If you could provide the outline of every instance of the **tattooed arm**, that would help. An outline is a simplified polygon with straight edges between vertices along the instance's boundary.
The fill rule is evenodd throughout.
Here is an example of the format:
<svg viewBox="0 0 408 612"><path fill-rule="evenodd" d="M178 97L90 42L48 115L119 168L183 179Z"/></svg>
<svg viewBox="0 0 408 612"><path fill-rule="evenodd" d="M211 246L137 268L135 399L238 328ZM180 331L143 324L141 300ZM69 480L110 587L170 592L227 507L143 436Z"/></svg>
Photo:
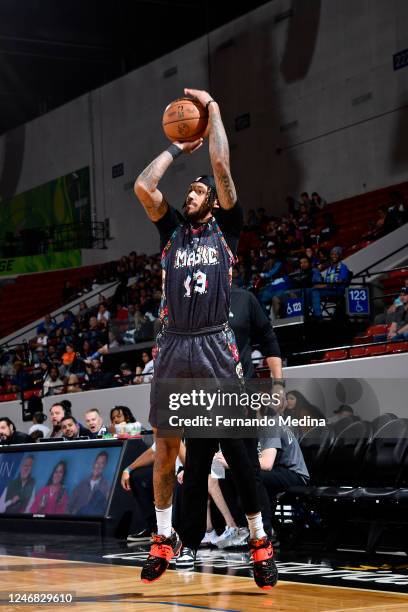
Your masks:
<svg viewBox="0 0 408 612"><path fill-rule="evenodd" d="M235 187L230 170L230 161L228 140L222 120L218 104L213 100L208 92L191 89L186 89L185 93L197 100L205 107L207 107L209 115L209 147L210 159L214 174L217 189L219 205L224 209L230 209L235 205L237 198Z"/></svg>
<svg viewBox="0 0 408 612"><path fill-rule="evenodd" d="M134 192L144 207L149 218L155 222L161 219L165 214L169 207L162 194L157 187L159 182L175 157L167 149L151 162L142 172L137 179L134 186ZM176 145L182 152L191 153L198 149L202 145L203 139L196 140L198 141L184 143L176 142L171 145L170 149Z"/></svg>

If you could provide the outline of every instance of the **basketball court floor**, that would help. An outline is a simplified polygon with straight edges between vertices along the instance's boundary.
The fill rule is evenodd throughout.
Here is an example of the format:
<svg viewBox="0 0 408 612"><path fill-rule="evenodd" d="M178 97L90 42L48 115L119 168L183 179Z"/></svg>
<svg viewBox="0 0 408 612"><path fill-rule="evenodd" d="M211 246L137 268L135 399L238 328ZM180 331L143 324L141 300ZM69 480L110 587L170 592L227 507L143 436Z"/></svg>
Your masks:
<svg viewBox="0 0 408 612"><path fill-rule="evenodd" d="M140 582L140 567L147 554L148 546L113 540L99 540L95 538L49 535L1 534L0 559L0 610L20 610L131 611L198 610L224 612L248 612L271 609L281 612L408 611L408 561L406 556L376 556L376 562L369 564L366 557L345 551L329 557L323 553L277 555L280 579L274 590L264 591L257 588L250 575L250 564L245 550L225 551L200 549L194 571L169 570L161 579L149 586ZM17 600L24 594L51 593L72 595L73 603L32 604Z"/></svg>

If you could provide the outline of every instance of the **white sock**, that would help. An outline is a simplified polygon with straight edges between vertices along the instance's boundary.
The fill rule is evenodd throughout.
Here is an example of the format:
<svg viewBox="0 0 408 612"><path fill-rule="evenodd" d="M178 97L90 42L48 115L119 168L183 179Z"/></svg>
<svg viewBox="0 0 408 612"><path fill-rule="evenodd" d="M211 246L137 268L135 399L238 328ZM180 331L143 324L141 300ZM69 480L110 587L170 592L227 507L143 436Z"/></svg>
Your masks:
<svg viewBox="0 0 408 612"><path fill-rule="evenodd" d="M157 524L157 535L163 535L170 538L172 530L172 504L168 508L164 509L159 509L155 507L156 516Z"/></svg>
<svg viewBox="0 0 408 612"><path fill-rule="evenodd" d="M250 539L258 539L262 538L266 536L263 526L262 516L261 511L253 515L246 515L247 520L250 533Z"/></svg>

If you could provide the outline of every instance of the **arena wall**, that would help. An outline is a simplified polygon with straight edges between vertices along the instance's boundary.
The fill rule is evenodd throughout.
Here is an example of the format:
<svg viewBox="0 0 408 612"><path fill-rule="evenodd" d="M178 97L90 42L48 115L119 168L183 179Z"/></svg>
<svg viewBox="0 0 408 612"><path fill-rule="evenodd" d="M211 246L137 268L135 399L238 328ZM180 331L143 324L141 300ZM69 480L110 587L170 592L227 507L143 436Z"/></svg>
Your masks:
<svg viewBox="0 0 408 612"><path fill-rule="evenodd" d="M5 135L0 138L0 198L4 199L87 165L91 167L93 215L98 221L109 217L112 237L105 255L107 261L133 249L150 253L158 249L157 237L132 193L133 181L140 170L167 145L160 124L161 113L168 102L181 94L184 86L208 88L221 103L225 124L230 138L232 166L240 197L246 209L261 206L282 214L285 195L316 190L331 201L406 180L408 153L407 134L408 120L408 69L393 70L393 54L404 49L408 22L408 4L402 0L387 2L352 1L335 2L275 0L211 33L111 83L77 99ZM204 148L194 156L179 158L163 180L162 187L170 202L178 204L183 200L186 186L191 179L208 169L208 157ZM124 173L112 179L112 167L122 162ZM87 263L92 263L92 255L87 254Z"/></svg>

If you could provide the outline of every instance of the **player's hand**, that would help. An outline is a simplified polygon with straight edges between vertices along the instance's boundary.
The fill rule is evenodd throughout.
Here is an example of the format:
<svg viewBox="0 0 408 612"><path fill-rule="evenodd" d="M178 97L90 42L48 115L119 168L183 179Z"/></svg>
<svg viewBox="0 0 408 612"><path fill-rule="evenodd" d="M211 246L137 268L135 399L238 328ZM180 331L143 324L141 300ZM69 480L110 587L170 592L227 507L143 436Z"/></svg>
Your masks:
<svg viewBox="0 0 408 612"><path fill-rule="evenodd" d="M121 485L124 490L129 491L131 490L130 485L130 476L128 472L123 470L121 480Z"/></svg>
<svg viewBox="0 0 408 612"><path fill-rule="evenodd" d="M184 470L181 470L177 475L177 479L179 484L182 485L184 480Z"/></svg>
<svg viewBox="0 0 408 612"><path fill-rule="evenodd" d="M196 140L191 142L182 142L176 141L173 143L181 149L182 149L183 153L192 153L199 149L202 145L204 140L202 139L204 138L200 138Z"/></svg>
<svg viewBox="0 0 408 612"><path fill-rule="evenodd" d="M185 88L184 93L200 103L203 107L207 107L206 106L210 100L213 100L212 96L207 92L203 90L201 90Z"/></svg>

